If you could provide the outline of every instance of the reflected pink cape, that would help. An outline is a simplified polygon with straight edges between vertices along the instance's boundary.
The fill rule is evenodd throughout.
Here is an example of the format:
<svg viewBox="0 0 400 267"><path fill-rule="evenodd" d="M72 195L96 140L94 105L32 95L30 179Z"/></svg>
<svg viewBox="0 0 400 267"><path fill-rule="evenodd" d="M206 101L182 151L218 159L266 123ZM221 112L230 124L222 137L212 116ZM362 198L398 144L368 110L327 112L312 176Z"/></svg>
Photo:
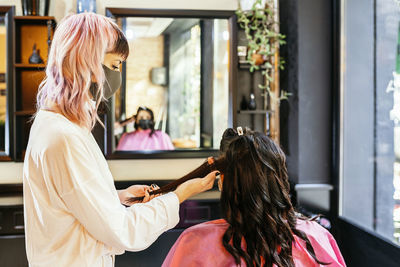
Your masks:
<svg viewBox="0 0 400 267"><path fill-rule="evenodd" d="M146 129L148 130L136 131L132 132L123 134L117 146L117 150L173 150L174 148L170 138L166 133L159 131L155 131L152 136L149 136L151 129Z"/></svg>
<svg viewBox="0 0 400 267"><path fill-rule="evenodd" d="M236 266L233 256L226 251L222 244L222 237L228 226L225 220L221 219L204 223L188 228L183 232L169 252L162 266L164 267L171 266L175 267L182 266ZM297 229L301 230L306 233L313 247L317 257L320 261L331 263L328 267L346 266L336 242L332 235L325 229L315 222L298 220ZM295 235L295 241L293 244L293 258L296 267L309 267L320 266L307 251L305 242ZM246 266L243 260L240 266Z"/></svg>

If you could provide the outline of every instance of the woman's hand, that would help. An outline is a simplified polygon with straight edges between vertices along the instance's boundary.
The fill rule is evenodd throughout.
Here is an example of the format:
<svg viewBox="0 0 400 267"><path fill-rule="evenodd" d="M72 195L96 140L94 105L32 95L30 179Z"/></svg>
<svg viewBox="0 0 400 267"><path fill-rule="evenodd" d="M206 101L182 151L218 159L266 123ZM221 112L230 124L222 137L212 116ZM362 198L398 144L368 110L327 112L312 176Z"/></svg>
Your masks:
<svg viewBox="0 0 400 267"><path fill-rule="evenodd" d="M115 122L114 125L114 130L118 130L118 129L122 128L122 126L119 122Z"/></svg>
<svg viewBox="0 0 400 267"><path fill-rule="evenodd" d="M176 190L174 192L178 197L180 203L181 203L187 199L195 195L208 190L212 188L218 171L215 171L208 174L208 175L203 178L196 178L189 180L182 184L178 186Z"/></svg>
<svg viewBox="0 0 400 267"><path fill-rule="evenodd" d="M158 186L150 186L152 187L145 185L133 185L123 190L118 190L118 194L121 204L128 206L130 206L133 204L140 202L140 203L144 203L149 201L158 195L150 195L149 192L150 191L158 189ZM143 195L144 197L143 201L133 202L129 202L128 199L132 197L142 197Z"/></svg>

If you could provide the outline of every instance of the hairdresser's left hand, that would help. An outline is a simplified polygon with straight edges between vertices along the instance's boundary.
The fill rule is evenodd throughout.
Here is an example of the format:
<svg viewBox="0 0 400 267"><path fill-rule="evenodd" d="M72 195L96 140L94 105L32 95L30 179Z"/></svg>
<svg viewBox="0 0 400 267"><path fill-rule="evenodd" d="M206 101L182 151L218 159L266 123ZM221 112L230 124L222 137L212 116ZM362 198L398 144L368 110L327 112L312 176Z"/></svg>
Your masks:
<svg viewBox="0 0 400 267"><path fill-rule="evenodd" d="M176 190L174 192L177 196L179 200L180 204L181 203L190 197L200 193L208 190L212 188L217 175L218 171L214 171L202 178L197 178L191 179L185 182L178 186Z"/></svg>
<svg viewBox="0 0 400 267"><path fill-rule="evenodd" d="M144 203L149 201L155 197L157 196L155 195L149 195L149 191L150 191L154 190L159 188L158 187L156 188L145 185L133 185L123 190L118 190L118 193L121 204L123 204L129 206L136 203L129 203L127 200L132 197L139 197L144 196L144 197L143 201L140 201L140 203Z"/></svg>

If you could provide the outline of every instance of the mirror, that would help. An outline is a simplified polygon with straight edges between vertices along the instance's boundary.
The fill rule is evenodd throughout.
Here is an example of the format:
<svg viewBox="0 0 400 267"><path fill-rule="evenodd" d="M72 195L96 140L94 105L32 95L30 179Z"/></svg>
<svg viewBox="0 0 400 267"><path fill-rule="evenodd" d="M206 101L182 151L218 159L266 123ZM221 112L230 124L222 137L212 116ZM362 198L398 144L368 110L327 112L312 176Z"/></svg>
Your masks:
<svg viewBox="0 0 400 267"><path fill-rule="evenodd" d="M13 17L15 12L15 8L11 6L0 6L0 161L8 161L12 159L12 146L10 145L10 141L12 126L12 112L9 108L12 107L12 96L13 68L13 47L12 43L13 21Z"/></svg>
<svg viewBox="0 0 400 267"><path fill-rule="evenodd" d="M230 27L232 12L227 12L221 17L211 18L210 12L184 17L185 11L164 11L151 14L152 10L141 11L135 16L138 10L128 10L128 14L119 10L108 9L108 15L112 15L127 37L131 53L122 67L123 84L113 98L110 110L110 122L107 126L110 149L107 154L118 158L118 155L159 154L186 152L209 152L218 150L223 131L232 125L231 105L230 101L233 83L232 78L233 41Z"/></svg>
<svg viewBox="0 0 400 267"><path fill-rule="evenodd" d="M6 77L7 62L6 57L6 44L7 36L5 20L5 16L0 16L0 151L5 151L5 127L6 119L7 99L6 88L7 90Z"/></svg>

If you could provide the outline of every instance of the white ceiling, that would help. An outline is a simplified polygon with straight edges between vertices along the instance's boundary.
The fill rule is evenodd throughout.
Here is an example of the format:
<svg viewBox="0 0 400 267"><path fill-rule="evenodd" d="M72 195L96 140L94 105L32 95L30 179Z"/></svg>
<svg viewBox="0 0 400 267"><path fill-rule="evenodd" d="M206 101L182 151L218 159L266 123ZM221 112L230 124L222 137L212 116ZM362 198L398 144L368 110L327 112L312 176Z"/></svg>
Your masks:
<svg viewBox="0 0 400 267"><path fill-rule="evenodd" d="M174 18L154 18L130 17L126 19L127 24L126 25L126 34L128 39L144 38L149 37L155 37L160 35L172 22Z"/></svg>

